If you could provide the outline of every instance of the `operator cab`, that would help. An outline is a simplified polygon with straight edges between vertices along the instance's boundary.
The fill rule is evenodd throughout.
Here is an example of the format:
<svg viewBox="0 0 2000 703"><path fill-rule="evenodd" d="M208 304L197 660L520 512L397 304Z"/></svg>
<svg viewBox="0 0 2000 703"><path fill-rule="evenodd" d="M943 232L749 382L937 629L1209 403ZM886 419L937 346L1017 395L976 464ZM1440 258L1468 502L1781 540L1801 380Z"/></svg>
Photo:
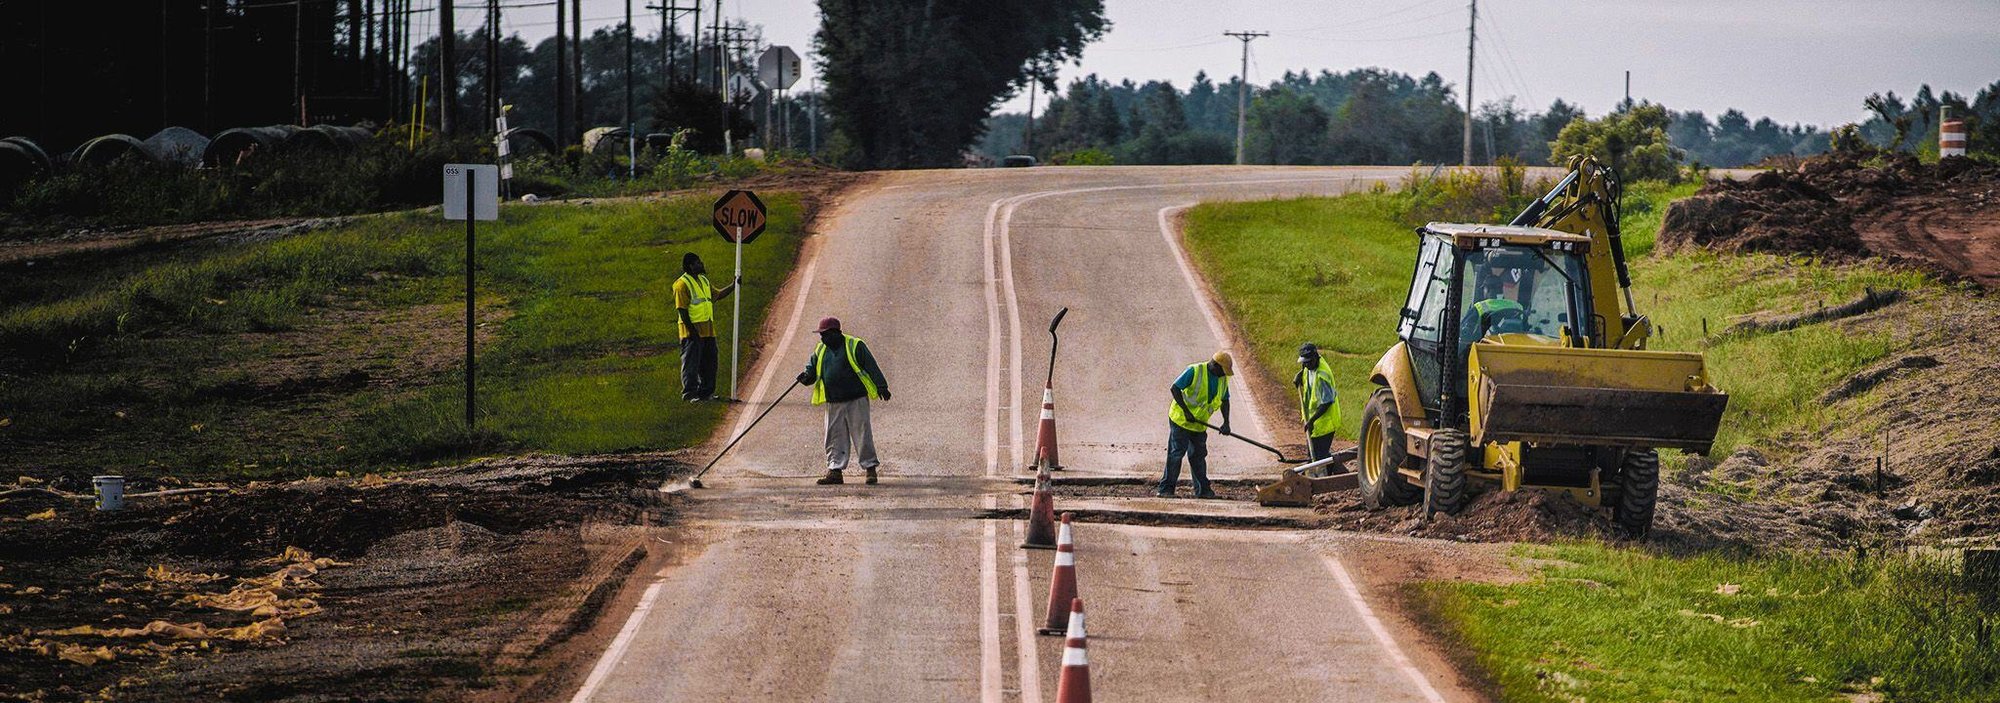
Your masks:
<svg viewBox="0 0 2000 703"><path fill-rule="evenodd" d="M1399 327L1399 336L1406 344L1424 404L1437 409L1443 377L1455 378L1463 385L1465 360L1473 343L1481 341L1542 346L1585 345L1595 328L1585 256L1590 242L1588 237L1534 227L1433 223L1418 229L1422 242ZM1463 398L1463 388L1453 390Z"/></svg>

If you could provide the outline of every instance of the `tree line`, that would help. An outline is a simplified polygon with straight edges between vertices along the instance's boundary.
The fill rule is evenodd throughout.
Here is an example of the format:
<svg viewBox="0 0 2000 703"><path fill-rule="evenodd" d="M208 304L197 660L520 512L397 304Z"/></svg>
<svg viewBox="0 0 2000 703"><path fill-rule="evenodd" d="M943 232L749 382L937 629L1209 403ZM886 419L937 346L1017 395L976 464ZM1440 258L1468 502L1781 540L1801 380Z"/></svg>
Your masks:
<svg viewBox="0 0 2000 703"><path fill-rule="evenodd" d="M1251 87L1245 144L1245 161L1264 165L1457 163L1461 157L1464 112L1454 88L1434 72L1418 77L1375 67L1344 71L1288 72L1270 84ZM1055 163L1220 164L1234 161L1238 79L1219 83L1200 72L1184 91L1168 81L1112 82L1093 75L1071 81L1061 94L1051 96L1032 122L1022 113L1002 113L990 118L975 151L990 160L1021 152ZM1747 166L1780 156L1807 156L1827 151L1831 132L1812 125L1786 124L1731 108L1712 119L1702 111L1678 111L1655 105L1633 123L1632 129L1662 129L1677 162L1717 167ZM1879 146L1907 151L1935 150L1938 106L1953 106L1953 115L1968 120L1974 151L1990 151L2000 144L2000 80L1970 98L1921 87L1912 101L1878 93L1864 102L1874 115L1858 127L1863 136ZM1540 111L1524 110L1510 97L1484 103L1473 117L1473 160L1487 165L1504 156L1531 165L1548 164L1559 135L1571 122L1592 117L1579 107L1559 98ZM1629 116L1648 104L1627 102L1602 117Z"/></svg>

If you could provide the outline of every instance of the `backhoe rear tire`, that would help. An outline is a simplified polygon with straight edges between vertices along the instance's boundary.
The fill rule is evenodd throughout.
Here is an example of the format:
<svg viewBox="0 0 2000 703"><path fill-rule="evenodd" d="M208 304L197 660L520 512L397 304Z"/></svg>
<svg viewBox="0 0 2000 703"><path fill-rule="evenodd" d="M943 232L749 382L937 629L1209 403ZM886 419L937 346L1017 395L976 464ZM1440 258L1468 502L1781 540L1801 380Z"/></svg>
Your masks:
<svg viewBox="0 0 2000 703"><path fill-rule="evenodd" d="M1421 497L1417 488L1409 484L1398 471L1407 461L1407 441L1392 393L1387 389L1379 389L1370 398L1364 410L1359 461L1358 481L1360 494L1365 505L1374 508L1411 505Z"/></svg>
<svg viewBox="0 0 2000 703"><path fill-rule="evenodd" d="M1618 481L1619 497L1613 508L1614 518L1626 535L1634 539L1642 538L1649 532L1655 513L1659 483L1659 459L1654 449L1635 449L1627 452L1620 469Z"/></svg>
<svg viewBox="0 0 2000 703"><path fill-rule="evenodd" d="M1465 503L1470 451L1470 439L1465 432L1453 429L1442 429L1433 433L1425 477L1423 518L1428 520L1437 513L1456 515Z"/></svg>

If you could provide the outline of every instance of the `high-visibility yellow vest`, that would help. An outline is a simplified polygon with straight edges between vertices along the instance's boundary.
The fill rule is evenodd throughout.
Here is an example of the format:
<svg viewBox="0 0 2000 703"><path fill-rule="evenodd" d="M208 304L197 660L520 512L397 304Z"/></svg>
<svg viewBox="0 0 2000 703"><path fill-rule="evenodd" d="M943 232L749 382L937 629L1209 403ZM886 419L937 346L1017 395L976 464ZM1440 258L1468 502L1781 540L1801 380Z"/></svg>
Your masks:
<svg viewBox="0 0 2000 703"><path fill-rule="evenodd" d="M1316 437L1332 434L1341 425L1341 416L1337 398L1337 390L1329 363L1321 359L1316 368L1310 370L1302 369L1299 378L1300 409L1302 421L1309 420L1321 401L1315 394L1318 383L1323 382L1331 389L1336 389L1333 397L1326 399L1332 403L1327 412L1314 421L1309 436Z"/></svg>
<svg viewBox="0 0 2000 703"><path fill-rule="evenodd" d="M1523 306L1512 300L1504 298L1492 298L1475 303L1474 310L1482 319L1489 314L1505 310L1524 310Z"/></svg>
<svg viewBox="0 0 2000 703"><path fill-rule="evenodd" d="M681 278L689 293L688 317L690 321L696 323L713 321L713 294L712 287L705 275L685 274Z"/></svg>
<svg viewBox="0 0 2000 703"><path fill-rule="evenodd" d="M1220 407L1228 392L1228 376L1218 377L1215 392L1211 395L1209 388L1210 375L1207 362L1199 362L1188 367L1192 370L1192 381L1187 389L1181 389L1181 397L1191 416L1181 411L1181 404L1173 404L1169 410L1170 421L1187 430L1204 433L1208 428L1205 423Z"/></svg>
<svg viewBox="0 0 2000 703"><path fill-rule="evenodd" d="M861 381L869 399L880 399L879 391L871 376L864 371L858 361L856 350L863 341L848 334L845 338L846 358L849 366ZM813 358L813 364L815 383L811 402L815 406L826 402L824 357L826 352L826 345L822 342L816 346Z"/></svg>

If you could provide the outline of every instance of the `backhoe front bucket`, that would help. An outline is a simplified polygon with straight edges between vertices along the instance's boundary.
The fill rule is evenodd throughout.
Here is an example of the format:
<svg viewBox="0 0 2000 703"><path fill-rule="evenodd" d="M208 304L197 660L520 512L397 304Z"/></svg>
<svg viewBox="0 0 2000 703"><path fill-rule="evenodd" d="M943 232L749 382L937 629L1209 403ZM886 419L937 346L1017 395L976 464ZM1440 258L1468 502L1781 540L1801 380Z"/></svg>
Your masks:
<svg viewBox="0 0 2000 703"><path fill-rule="evenodd" d="M1706 454L1715 438L1728 397L1707 382L1703 357L1696 353L1485 343L1474 344L1469 363L1473 390L1470 405L1473 435L1478 444L1519 441L1554 444L1676 448Z"/></svg>

